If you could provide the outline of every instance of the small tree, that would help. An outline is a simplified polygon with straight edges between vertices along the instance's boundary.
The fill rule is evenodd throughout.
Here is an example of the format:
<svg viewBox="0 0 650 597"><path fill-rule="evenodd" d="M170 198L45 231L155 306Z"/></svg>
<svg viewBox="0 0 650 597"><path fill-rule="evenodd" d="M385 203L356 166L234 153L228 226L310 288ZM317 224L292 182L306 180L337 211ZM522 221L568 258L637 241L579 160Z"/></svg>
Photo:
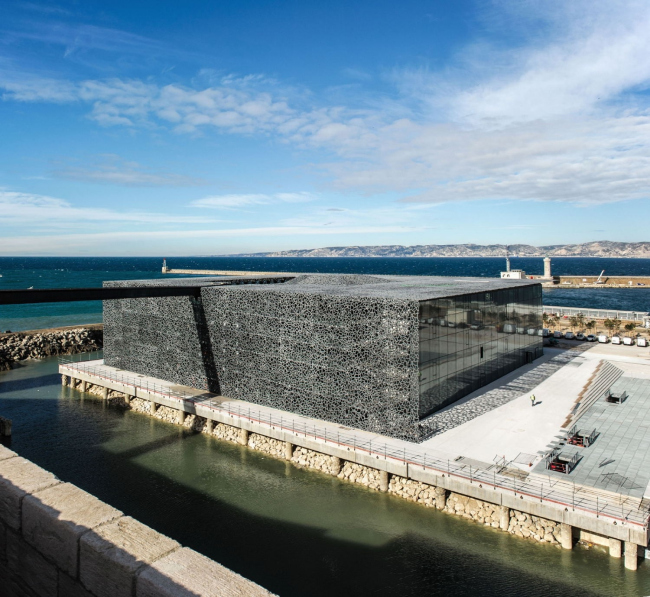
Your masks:
<svg viewBox="0 0 650 597"><path fill-rule="evenodd" d="M574 330L578 325L578 318L575 316L571 316L569 319L569 323L572 330Z"/></svg>
<svg viewBox="0 0 650 597"><path fill-rule="evenodd" d="M585 326L590 332L594 330L596 326L596 321L594 320L589 320L585 325Z"/></svg>
<svg viewBox="0 0 650 597"><path fill-rule="evenodd" d="M633 332L634 332L636 328L636 324L631 322L624 326L624 328L631 336Z"/></svg>
<svg viewBox="0 0 650 597"><path fill-rule="evenodd" d="M576 316L577 324L581 332L582 331L583 331L585 327L585 318L584 314L580 313L579 312Z"/></svg>
<svg viewBox="0 0 650 597"><path fill-rule="evenodd" d="M608 330L607 331L611 333L615 326L616 325L613 320L609 319L605 319L603 323L604 327Z"/></svg>
<svg viewBox="0 0 650 597"><path fill-rule="evenodd" d="M619 318L614 318L612 321L615 333L618 333L622 324L621 320L617 319Z"/></svg>

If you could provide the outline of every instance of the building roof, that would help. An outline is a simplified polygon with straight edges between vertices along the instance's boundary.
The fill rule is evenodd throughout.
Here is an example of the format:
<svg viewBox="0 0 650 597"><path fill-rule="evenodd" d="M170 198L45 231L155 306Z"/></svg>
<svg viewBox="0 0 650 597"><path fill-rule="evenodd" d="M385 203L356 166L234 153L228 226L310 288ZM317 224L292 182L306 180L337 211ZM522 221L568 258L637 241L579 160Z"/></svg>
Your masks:
<svg viewBox="0 0 650 597"><path fill-rule="evenodd" d="M297 273L293 279L280 283L268 283L273 276L247 276L172 278L153 280L106 282L104 286L185 285L206 287L226 285L236 291L269 292L378 298L419 301L540 284L538 280L466 277L414 276L338 274L303 274ZM267 283L250 283L257 280ZM286 280L286 275L280 277Z"/></svg>

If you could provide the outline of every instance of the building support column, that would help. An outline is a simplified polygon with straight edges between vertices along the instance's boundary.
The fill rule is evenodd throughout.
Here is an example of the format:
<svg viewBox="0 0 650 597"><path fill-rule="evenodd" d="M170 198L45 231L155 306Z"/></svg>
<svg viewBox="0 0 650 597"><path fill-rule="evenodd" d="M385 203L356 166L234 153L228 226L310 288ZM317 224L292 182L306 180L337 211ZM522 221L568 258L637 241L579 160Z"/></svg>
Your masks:
<svg viewBox="0 0 650 597"><path fill-rule="evenodd" d="M70 378L66 375L62 375L61 377L62 385L65 386L69 385Z"/></svg>
<svg viewBox="0 0 650 597"><path fill-rule="evenodd" d="M104 400L107 400L109 395L109 388L104 386L102 395Z"/></svg>
<svg viewBox="0 0 650 597"><path fill-rule="evenodd" d="M332 475L336 476L340 473L342 464L340 458L338 457L333 457L332 460L331 469Z"/></svg>
<svg viewBox="0 0 650 597"><path fill-rule="evenodd" d="M560 533L560 538L561 548L571 550L573 547L572 526L568 524L562 523Z"/></svg>
<svg viewBox="0 0 650 597"><path fill-rule="evenodd" d="M284 444L285 447L284 452L285 459L290 461L292 459L293 455L294 447L292 443L288 441L285 441Z"/></svg>
<svg viewBox="0 0 650 597"><path fill-rule="evenodd" d="M128 394L124 394L124 398L126 405L130 405L132 397L132 396Z"/></svg>
<svg viewBox="0 0 650 597"><path fill-rule="evenodd" d="M609 555L614 558L622 558L622 543L619 539L609 538Z"/></svg>
<svg viewBox="0 0 650 597"><path fill-rule="evenodd" d="M87 382L82 380L81 385L81 390L82 392L86 392L87 390L88 384Z"/></svg>
<svg viewBox="0 0 650 597"><path fill-rule="evenodd" d="M385 492L387 492L389 488L389 473L386 471L380 471L380 491Z"/></svg>
<svg viewBox="0 0 650 597"><path fill-rule="evenodd" d="M182 424L181 425L185 422L186 415L186 412L183 410L178 410L177 413L177 418L178 424Z"/></svg>
<svg viewBox="0 0 650 597"><path fill-rule="evenodd" d="M70 387L74 388L76 385L77 380L74 377L70 376L70 381L69 383Z"/></svg>
<svg viewBox="0 0 650 597"><path fill-rule="evenodd" d="M624 564L625 568L633 571L637 570L638 562L638 548L637 544L625 541Z"/></svg>
<svg viewBox="0 0 650 597"><path fill-rule="evenodd" d="M509 527L510 521L510 511L509 507L503 506L499 506L499 528L502 530L507 531Z"/></svg>
<svg viewBox="0 0 650 597"><path fill-rule="evenodd" d="M150 404L150 412L152 415L156 413L158 406L155 402L151 401Z"/></svg>
<svg viewBox="0 0 650 597"><path fill-rule="evenodd" d="M249 431L245 429L241 428L240 431L239 443L244 446L247 446L248 444L249 435Z"/></svg>
<svg viewBox="0 0 650 597"><path fill-rule="evenodd" d="M208 419L206 420L207 432L210 434L212 434L214 427L214 421L210 419Z"/></svg>

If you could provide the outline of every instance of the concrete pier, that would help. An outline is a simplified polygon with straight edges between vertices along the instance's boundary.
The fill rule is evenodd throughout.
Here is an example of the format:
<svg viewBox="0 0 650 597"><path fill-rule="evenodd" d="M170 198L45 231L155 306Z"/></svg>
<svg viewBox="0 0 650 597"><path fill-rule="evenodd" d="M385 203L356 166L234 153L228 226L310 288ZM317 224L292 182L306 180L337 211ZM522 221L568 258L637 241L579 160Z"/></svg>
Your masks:
<svg viewBox="0 0 650 597"><path fill-rule="evenodd" d="M107 400L109 395L109 389L108 387L104 387L103 389L103 393L102 395L104 400ZM85 391L85 389L81 390L84 391Z"/></svg>
<svg viewBox="0 0 650 597"><path fill-rule="evenodd" d="M245 429L240 429L239 443L245 447L248 443L249 435L249 431Z"/></svg>
<svg viewBox="0 0 650 597"><path fill-rule="evenodd" d="M12 434L12 421L9 419L0 416L0 437L10 437Z"/></svg>
<svg viewBox="0 0 650 597"><path fill-rule="evenodd" d="M287 460L291 460L293 456L293 452L294 448L293 444L291 442L285 441L285 459Z"/></svg>
<svg viewBox="0 0 650 597"><path fill-rule="evenodd" d="M214 428L214 421L210 419L206 420L207 430L208 433L212 433L212 432Z"/></svg>
<svg viewBox="0 0 650 597"><path fill-rule="evenodd" d="M609 555L614 558L622 558L622 542L619 540L613 538L609 538Z"/></svg>
<svg viewBox="0 0 650 597"><path fill-rule="evenodd" d="M385 492L387 492L389 488L389 473L386 471L380 471L380 491Z"/></svg>
<svg viewBox="0 0 650 597"><path fill-rule="evenodd" d="M158 404L152 401L151 400L150 406L150 410L151 414L155 414L157 410L158 406Z"/></svg>
<svg viewBox="0 0 650 597"><path fill-rule="evenodd" d="M632 570L637 570L638 564L638 548L637 544L629 542L625 542L625 547L624 560L625 568Z"/></svg>
<svg viewBox="0 0 650 597"><path fill-rule="evenodd" d="M509 527L510 517L510 509L501 505L499 513L499 529L507 531Z"/></svg>
<svg viewBox="0 0 650 597"><path fill-rule="evenodd" d="M561 526L561 535L560 540L562 548L570 550L573 549L573 531L572 526L568 524L562 523Z"/></svg>
<svg viewBox="0 0 650 597"><path fill-rule="evenodd" d="M177 412L178 422L181 426L185 421L186 415L186 412L183 410L179 410Z"/></svg>
<svg viewBox="0 0 650 597"><path fill-rule="evenodd" d="M342 464L341 462L341 458L337 457L334 457L332 463L332 474L336 476L340 473Z"/></svg>

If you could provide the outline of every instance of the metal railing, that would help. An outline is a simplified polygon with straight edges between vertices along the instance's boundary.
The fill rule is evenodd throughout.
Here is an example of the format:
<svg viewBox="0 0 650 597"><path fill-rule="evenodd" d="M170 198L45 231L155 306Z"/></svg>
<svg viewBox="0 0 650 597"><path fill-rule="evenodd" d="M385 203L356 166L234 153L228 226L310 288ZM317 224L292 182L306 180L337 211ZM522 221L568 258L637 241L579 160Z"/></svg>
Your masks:
<svg viewBox="0 0 650 597"><path fill-rule="evenodd" d="M85 373L101 379L144 390L152 397L158 396L182 404L188 403L210 409L232 418L237 418L339 447L344 450L364 453L376 459L391 460L397 463L419 468L437 475L463 481L487 489L511 493L520 498L538 501L543 504L611 520L615 524L629 525L647 530L650 514L639 499L576 484L570 481L537 475L528 475L525 471L505 465L493 464L484 468L463 464L462 460L442 459L423 448L419 450L402 448L374 439L364 439L353 432L343 432L314 424L301 418L281 415L247 406L241 406L236 402L225 403L221 400L213 400L214 394L189 393L172 389L170 385L154 384L144 376L126 375L118 371L112 371L96 360L98 353L84 353L59 358L59 363L69 371Z"/></svg>

